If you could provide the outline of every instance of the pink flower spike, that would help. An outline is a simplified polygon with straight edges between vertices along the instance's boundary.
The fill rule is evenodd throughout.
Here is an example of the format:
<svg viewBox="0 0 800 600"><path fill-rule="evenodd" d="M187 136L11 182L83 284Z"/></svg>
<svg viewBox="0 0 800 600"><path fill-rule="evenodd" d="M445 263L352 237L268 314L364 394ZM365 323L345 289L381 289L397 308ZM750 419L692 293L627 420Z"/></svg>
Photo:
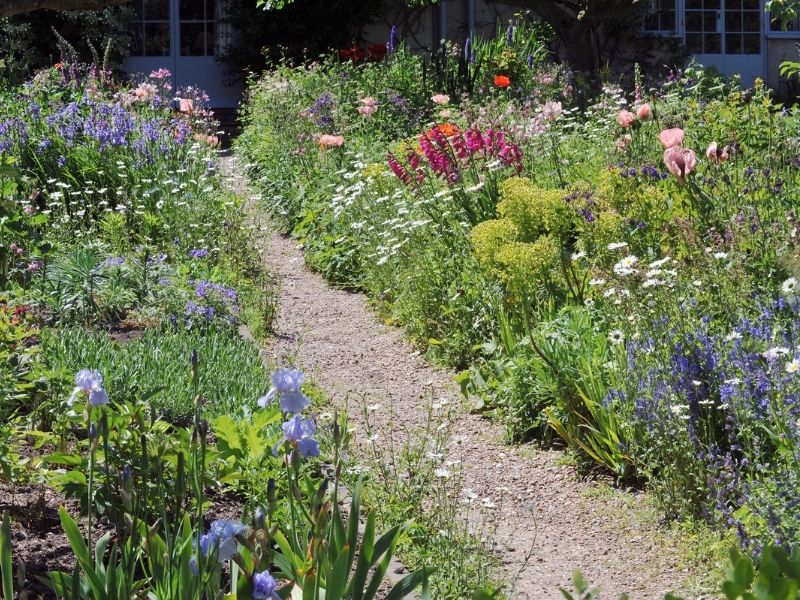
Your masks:
<svg viewBox="0 0 800 600"><path fill-rule="evenodd" d="M639 106L636 110L636 114L639 119L643 121L651 120L652 116L652 110L649 104L646 103Z"/></svg>
<svg viewBox="0 0 800 600"><path fill-rule="evenodd" d="M729 159L729 150L728 145L721 149L718 146L717 142L712 142L708 147L706 151L706 156L709 161L714 162L723 162Z"/></svg>
<svg viewBox="0 0 800 600"><path fill-rule="evenodd" d="M693 172L697 164L696 154L691 149L687 149L677 146L665 149L663 160L668 170L682 182L686 176Z"/></svg>
<svg viewBox="0 0 800 600"><path fill-rule="evenodd" d="M636 116L629 111L623 110L618 113L618 122L622 127L627 129L633 126Z"/></svg>
<svg viewBox="0 0 800 600"><path fill-rule="evenodd" d="M679 128L673 128L671 129L663 130L659 135L659 139L664 149L667 149L679 146L683 143L684 135L683 129Z"/></svg>

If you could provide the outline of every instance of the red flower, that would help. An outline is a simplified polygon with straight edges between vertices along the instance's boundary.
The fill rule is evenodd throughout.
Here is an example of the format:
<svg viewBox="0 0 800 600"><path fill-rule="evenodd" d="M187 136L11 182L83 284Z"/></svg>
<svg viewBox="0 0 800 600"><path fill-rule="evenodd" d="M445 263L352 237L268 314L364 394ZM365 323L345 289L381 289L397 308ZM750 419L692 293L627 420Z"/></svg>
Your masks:
<svg viewBox="0 0 800 600"><path fill-rule="evenodd" d="M387 47L383 44L373 44L368 47L367 51L368 59L376 62L382 60L385 56L387 52Z"/></svg>
<svg viewBox="0 0 800 600"><path fill-rule="evenodd" d="M494 86L501 88L506 88L511 85L511 81L509 77L505 75L496 75L494 78Z"/></svg>

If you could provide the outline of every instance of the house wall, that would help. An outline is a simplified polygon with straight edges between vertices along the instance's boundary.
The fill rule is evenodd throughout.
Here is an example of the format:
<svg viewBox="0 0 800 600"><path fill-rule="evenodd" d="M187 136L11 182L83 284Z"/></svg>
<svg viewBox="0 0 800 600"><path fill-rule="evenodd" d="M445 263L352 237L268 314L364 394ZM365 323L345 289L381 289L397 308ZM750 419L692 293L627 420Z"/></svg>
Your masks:
<svg viewBox="0 0 800 600"><path fill-rule="evenodd" d="M779 76L780 65L783 61L790 60L795 61L800 60L797 46L800 41L798 38L778 38L772 37L767 40L767 70L765 80L768 86L774 89L779 97L785 97L797 95L796 86L791 88L787 79Z"/></svg>
<svg viewBox="0 0 800 600"><path fill-rule="evenodd" d="M365 29L363 35L366 43L386 43L392 25L397 25L400 37L411 50L429 49L437 45L440 38L440 30L441 15L446 13L446 38L462 45L468 35L469 9L469 0L442 0L441 5L417 9L407 9L402 1L396 2L386 9L383 16L374 24ZM520 11L519 6L481 0L473 0L475 30L476 35L489 36L494 33L498 21L504 22Z"/></svg>

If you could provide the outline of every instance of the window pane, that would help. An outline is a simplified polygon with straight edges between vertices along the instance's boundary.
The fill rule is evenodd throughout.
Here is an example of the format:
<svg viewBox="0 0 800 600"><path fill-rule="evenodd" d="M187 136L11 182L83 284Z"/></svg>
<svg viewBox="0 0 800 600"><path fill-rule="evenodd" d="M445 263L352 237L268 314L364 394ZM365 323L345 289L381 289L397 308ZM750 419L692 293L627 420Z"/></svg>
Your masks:
<svg viewBox="0 0 800 600"><path fill-rule="evenodd" d="M707 10L719 10L720 8L720 0L704 0L704 8Z"/></svg>
<svg viewBox="0 0 800 600"><path fill-rule="evenodd" d="M743 9L748 10L753 10L760 11L760 0L742 0L742 5Z"/></svg>
<svg viewBox="0 0 800 600"><path fill-rule="evenodd" d="M206 20L215 20L217 17L216 9L217 11L217 0L206 0Z"/></svg>
<svg viewBox="0 0 800 600"><path fill-rule="evenodd" d="M709 11L703 13L703 30L707 32L717 32L718 11Z"/></svg>
<svg viewBox="0 0 800 600"><path fill-rule="evenodd" d="M743 31L756 32L760 31L760 13L758 12L749 11L744 13L743 14Z"/></svg>
<svg viewBox="0 0 800 600"><path fill-rule="evenodd" d="M661 30L674 32L676 30L675 25L675 13L672 11L667 11L662 14L661 25Z"/></svg>
<svg viewBox="0 0 800 600"><path fill-rule="evenodd" d="M686 45L688 53L698 54L702 54L703 50L702 43L702 34L694 33L686 33Z"/></svg>
<svg viewBox="0 0 800 600"><path fill-rule="evenodd" d="M209 21L206 25L206 56L214 56L216 52L216 46L217 40L215 23Z"/></svg>
<svg viewBox="0 0 800 600"><path fill-rule="evenodd" d="M180 20L185 21L204 20L205 16L204 9L204 0L181 0L179 4L180 12Z"/></svg>
<svg viewBox="0 0 800 600"><path fill-rule="evenodd" d="M145 23L144 38L145 56L166 56L170 54L170 26L168 22L165 23Z"/></svg>
<svg viewBox="0 0 800 600"><path fill-rule="evenodd" d="M760 34L744 34L743 37L742 52L745 54L760 54Z"/></svg>
<svg viewBox="0 0 800 600"><path fill-rule="evenodd" d="M728 54L741 54L741 35L737 33L735 34L728 34L725 36L726 52Z"/></svg>
<svg viewBox="0 0 800 600"><path fill-rule="evenodd" d="M143 25L141 22L133 22L130 31L131 39L130 52L131 56L144 56L144 48Z"/></svg>
<svg viewBox="0 0 800 600"><path fill-rule="evenodd" d="M721 34L705 34L705 46L704 50L706 54L721 54Z"/></svg>
<svg viewBox="0 0 800 600"><path fill-rule="evenodd" d="M697 12L687 12L686 17L686 30L689 32L695 32L702 31L702 22L701 13Z"/></svg>
<svg viewBox="0 0 800 600"><path fill-rule="evenodd" d="M144 0L144 15L146 20L169 20L170 16L170 0Z"/></svg>
<svg viewBox="0 0 800 600"><path fill-rule="evenodd" d="M181 33L180 37L181 55L186 56L201 56L205 55L205 23L188 23L182 22L180 29Z"/></svg>
<svg viewBox="0 0 800 600"><path fill-rule="evenodd" d="M742 13L737 11L732 12L728 10L725 15L725 32L737 32L741 31L742 25Z"/></svg>

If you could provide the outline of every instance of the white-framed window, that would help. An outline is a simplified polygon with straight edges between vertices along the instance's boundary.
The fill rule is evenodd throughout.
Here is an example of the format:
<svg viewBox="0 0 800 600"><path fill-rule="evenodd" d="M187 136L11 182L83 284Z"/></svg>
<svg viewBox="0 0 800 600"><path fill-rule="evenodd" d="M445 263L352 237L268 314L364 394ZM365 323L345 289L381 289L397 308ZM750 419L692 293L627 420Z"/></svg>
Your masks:
<svg viewBox="0 0 800 600"><path fill-rule="evenodd" d="M680 32L678 28L679 24L677 5L677 0L650 0L650 6L645 15L643 26L643 32L656 33L664 35L676 35Z"/></svg>
<svg viewBox="0 0 800 600"><path fill-rule="evenodd" d="M770 19L768 27L768 37L773 38L783 38L800 39L800 15L788 23L785 31L782 27L780 23L774 22Z"/></svg>

